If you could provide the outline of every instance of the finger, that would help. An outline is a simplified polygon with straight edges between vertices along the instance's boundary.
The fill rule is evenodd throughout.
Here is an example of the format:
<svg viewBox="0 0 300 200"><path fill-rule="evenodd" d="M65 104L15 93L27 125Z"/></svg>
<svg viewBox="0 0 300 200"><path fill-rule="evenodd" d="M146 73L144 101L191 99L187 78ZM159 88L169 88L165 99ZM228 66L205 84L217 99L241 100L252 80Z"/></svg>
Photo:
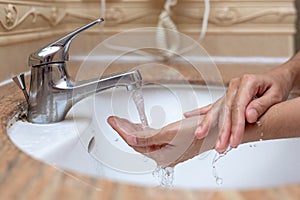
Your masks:
<svg viewBox="0 0 300 200"><path fill-rule="evenodd" d="M230 146L234 148L236 148L240 143L242 139L245 128L245 106L240 104L235 104L237 105L233 105L233 113L231 118L232 124L231 134L230 139Z"/></svg>
<svg viewBox="0 0 300 200"><path fill-rule="evenodd" d="M199 115L204 115L208 113L211 109L213 105L214 104L210 104L208 105L207 105L203 107L197 109L184 113L184 116L187 118Z"/></svg>
<svg viewBox="0 0 300 200"><path fill-rule="evenodd" d="M275 92L274 94L272 90L268 90L264 95L250 102L246 109L246 120L250 123L255 123L262 114L266 112L266 110L272 106L273 105L282 101L282 98L276 96L276 94Z"/></svg>
<svg viewBox="0 0 300 200"><path fill-rule="evenodd" d="M136 136L136 142L135 146L146 146L157 145L170 144L171 142L181 129L183 125L188 120L181 120L183 121L178 121L170 124L166 126L159 130L154 130L154 129L142 131L145 132L147 131L149 133L143 133L143 135L139 134L137 138Z"/></svg>
<svg viewBox="0 0 300 200"><path fill-rule="evenodd" d="M137 143L136 136L132 133L136 133L138 130L142 130L141 129L140 125L131 123L131 122L126 119L121 118L113 116L110 116L107 120L107 121L112 128L117 132L118 132L121 137L129 144L131 145L135 145Z"/></svg>
<svg viewBox="0 0 300 200"><path fill-rule="evenodd" d="M160 133L159 135L159 130L149 129L141 129L141 124L134 124L129 121L126 119L115 117L109 117L107 121L111 125L114 130L118 132L121 137L125 140L125 142L132 146L136 146L147 147L153 145L161 145L166 142L164 142L167 136L163 137Z"/></svg>
<svg viewBox="0 0 300 200"><path fill-rule="evenodd" d="M218 110L220 109L220 105L222 101L222 98L221 98L214 104L208 105L211 106L211 107L209 111L204 117L202 121L200 123L198 127L195 132L195 136L197 139L201 139L207 136L208 133L212 126L216 123L218 116Z"/></svg>
<svg viewBox="0 0 300 200"><path fill-rule="evenodd" d="M141 146L145 146L166 144L170 144L175 145L178 143L186 142L194 139L194 134L195 130L198 126L203 117L201 116L196 116L188 118L169 124L161 129L159 130L154 130L153 128L151 134L147 134L143 137L140 137L140 133L137 138L137 145ZM145 131L149 131L148 129ZM142 133L145 132L144 130Z"/></svg>
<svg viewBox="0 0 300 200"><path fill-rule="evenodd" d="M145 129L141 129L141 124L134 124L126 119L115 117L109 117L107 120L114 130L116 130L119 134L129 145L137 147L145 147L155 145L159 145L170 144L174 138L179 132L179 131L184 132L183 130L190 132L190 130L185 130L194 127L199 123L199 117L188 118L168 125L163 128L164 129L157 130L149 128Z"/></svg>
<svg viewBox="0 0 300 200"><path fill-rule="evenodd" d="M225 113L226 114L222 115L220 121L222 121L222 126L221 126L217 142L215 146L215 150L221 153L225 151L229 145L230 138L231 132L231 120L227 120L231 118L229 109L228 111L224 111Z"/></svg>
<svg viewBox="0 0 300 200"><path fill-rule="evenodd" d="M160 150L165 147L170 145L168 144L162 144L158 145L144 146L131 146L134 150L145 155L151 155L149 154L155 151Z"/></svg>
<svg viewBox="0 0 300 200"><path fill-rule="evenodd" d="M221 153L225 151L229 145L230 138L231 132L231 124L232 126L231 118L232 106L234 102L239 86L240 82L240 79L236 79L232 82L231 82L226 93L226 96L224 96L223 105L222 104L223 109L220 113L219 122L219 126L220 132L219 130L219 135L215 148L219 153Z"/></svg>
<svg viewBox="0 0 300 200"><path fill-rule="evenodd" d="M233 147L237 147L240 143L242 139L245 128L246 116L246 108L250 101L252 101L253 98L259 91L260 84L259 86L260 81L253 75L244 75L242 79L241 80L239 88L235 97L235 99L232 105L232 112L231 116L232 126L231 132L230 145Z"/></svg>
<svg viewBox="0 0 300 200"><path fill-rule="evenodd" d="M113 128L118 129L116 130L121 130L123 132L130 134L130 133L144 130L142 124L137 124L133 123L126 119L115 116L111 116L109 117L108 117L107 121L112 127Z"/></svg>
<svg viewBox="0 0 300 200"><path fill-rule="evenodd" d="M230 136L231 132L231 120L228 120L232 118L231 117L230 113L231 113L230 107L225 106L225 107L219 119L220 126L219 135L215 146L215 150L221 153L225 151L229 145Z"/></svg>
<svg viewBox="0 0 300 200"><path fill-rule="evenodd" d="M148 135L153 135L152 131L151 133L149 132L153 130L149 130L145 132L148 132L146 133L143 131L141 131L141 125L139 124L134 124L129 121L126 119L121 118L113 116L112 116L107 119L107 120L114 130L116 130L125 141L137 151L141 153L145 153L153 151L160 149L166 145L168 144L164 143L161 143L162 141L157 142L160 144L153 144L158 140L160 140L159 136L153 140L152 137L147 138ZM138 135L140 135L140 139ZM139 131L139 133L136 132Z"/></svg>
<svg viewBox="0 0 300 200"><path fill-rule="evenodd" d="M143 137L136 137L136 142L134 146L139 147L157 146L158 146L169 143L168 142L169 139L169 141L173 140L168 138L170 138L170 135L167 135L161 134L158 132L156 132L156 134L152 136L148 137L147 136Z"/></svg>

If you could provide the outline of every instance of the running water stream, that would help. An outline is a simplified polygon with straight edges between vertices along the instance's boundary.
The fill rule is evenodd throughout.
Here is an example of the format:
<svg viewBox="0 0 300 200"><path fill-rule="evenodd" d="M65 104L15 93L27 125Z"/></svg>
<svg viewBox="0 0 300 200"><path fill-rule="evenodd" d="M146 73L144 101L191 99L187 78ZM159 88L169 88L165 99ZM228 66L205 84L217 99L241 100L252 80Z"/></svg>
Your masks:
<svg viewBox="0 0 300 200"><path fill-rule="evenodd" d="M231 147L229 148L224 152L222 153L216 153L214 157L212 162L212 166L213 172L212 172L215 179L217 185L222 185L223 183L223 178L221 178L218 174L216 165L219 160L225 156L226 156L226 154L230 151L231 151L232 148Z"/></svg>
<svg viewBox="0 0 300 200"><path fill-rule="evenodd" d="M174 173L174 168L170 167L167 167L157 166L155 170L152 173L153 176L160 182L160 186L164 187L169 188L173 187ZM149 128L149 126L147 118L145 111L144 97L143 96L142 90L143 89L139 88L133 91L133 100L137 109L142 126L142 127L144 130L148 128ZM149 159L145 156L143 159L144 162L147 162L148 160Z"/></svg>
<svg viewBox="0 0 300 200"><path fill-rule="evenodd" d="M133 90L133 99L138 112L139 116L142 126L143 129L145 129L149 127L149 126L146 114L145 112L144 99L142 91L142 89L140 88Z"/></svg>

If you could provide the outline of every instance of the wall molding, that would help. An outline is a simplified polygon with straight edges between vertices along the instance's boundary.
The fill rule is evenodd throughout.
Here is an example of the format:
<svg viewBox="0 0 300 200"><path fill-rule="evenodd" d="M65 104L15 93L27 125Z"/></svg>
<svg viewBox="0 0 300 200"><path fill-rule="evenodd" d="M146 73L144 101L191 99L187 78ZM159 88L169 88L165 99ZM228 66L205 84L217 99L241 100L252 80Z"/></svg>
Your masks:
<svg viewBox="0 0 300 200"><path fill-rule="evenodd" d="M0 47L8 44L42 38L46 37L50 35L61 34L77 27L99 17L100 11L100 1L64 1L60 0L52 1L0 1ZM255 1L235 1L231 0L223 1L211 0L211 12L209 20L208 34L247 34L251 33L262 34L295 34L296 9L292 0L280 1L276 1L276 6L270 6L271 1L267 0ZM118 1L108 1L106 13L105 32L112 34L126 29L143 27L144 26L156 26L158 20L158 16L162 9L162 2L156 2L148 0L132 1L128 0ZM180 0L177 6L173 8L172 17L181 32L188 33L193 33L200 32L202 17L204 6L202 0Z"/></svg>

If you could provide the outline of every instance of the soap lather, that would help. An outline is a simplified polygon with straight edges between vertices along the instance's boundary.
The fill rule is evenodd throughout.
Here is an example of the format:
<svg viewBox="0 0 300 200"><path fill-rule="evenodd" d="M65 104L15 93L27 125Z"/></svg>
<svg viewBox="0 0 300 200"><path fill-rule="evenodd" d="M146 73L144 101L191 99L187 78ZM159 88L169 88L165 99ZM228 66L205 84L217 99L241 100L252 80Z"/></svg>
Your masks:
<svg viewBox="0 0 300 200"><path fill-rule="evenodd" d="M16 83L22 90L28 104L28 110L27 117L29 122L43 124L58 122L64 120L67 113L75 103L90 95L113 87L124 86L129 90L130 90L140 87L142 82L142 78L138 70L129 71L110 75L103 77L100 79L96 78L91 80L79 81L72 81L68 73L66 66L66 62L69 58L69 48L72 41L79 33L95 25L104 21L104 19L100 18L76 30L48 45L30 55L29 60L29 65L31 68L31 74L29 94L27 93L23 74L13 78Z"/></svg>

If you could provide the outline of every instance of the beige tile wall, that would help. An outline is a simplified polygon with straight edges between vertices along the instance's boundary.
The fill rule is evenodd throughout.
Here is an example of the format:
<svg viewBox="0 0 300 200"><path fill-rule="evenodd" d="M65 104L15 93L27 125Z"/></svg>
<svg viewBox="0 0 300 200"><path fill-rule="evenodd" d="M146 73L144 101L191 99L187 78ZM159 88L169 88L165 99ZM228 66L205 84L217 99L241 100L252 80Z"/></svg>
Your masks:
<svg viewBox="0 0 300 200"><path fill-rule="evenodd" d="M293 0L278 1L265 0L255 1L211 0L211 10L207 34L203 44L211 56L244 57L288 57L293 55L296 13ZM65 1L61 0L51 1L0 1L0 24L0 81L10 78L11 74L17 74L24 71L28 71L27 61L30 53L43 46L63 34L98 17L100 12L100 1ZM119 1L107 0L106 20L104 30L107 37L121 31L139 27L156 26L164 1L138 0L127 0ZM204 7L203 0L180 0L178 5L174 7L171 16L180 31L195 38L199 36ZM88 37L76 40L71 54L81 55L89 52L99 40L95 35L100 34L99 29L93 29Z"/></svg>

